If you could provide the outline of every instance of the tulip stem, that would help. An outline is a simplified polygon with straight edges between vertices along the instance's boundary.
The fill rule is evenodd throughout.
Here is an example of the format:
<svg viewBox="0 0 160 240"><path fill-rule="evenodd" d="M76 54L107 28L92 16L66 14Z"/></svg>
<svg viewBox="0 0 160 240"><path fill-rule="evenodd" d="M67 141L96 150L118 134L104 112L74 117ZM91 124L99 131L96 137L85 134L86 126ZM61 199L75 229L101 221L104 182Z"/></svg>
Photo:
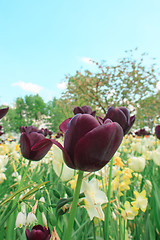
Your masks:
<svg viewBox="0 0 160 240"><path fill-rule="evenodd" d="M66 232L64 234L64 240L71 240L71 238L73 227L75 215L78 201L80 192L81 184L82 184L83 174L84 172L79 170L78 175L77 183L76 186L73 198L73 200L70 212L69 218L68 225L66 229Z"/></svg>
<svg viewBox="0 0 160 240"><path fill-rule="evenodd" d="M111 195L110 197L111 193L111 187L112 175L113 159L113 157L110 162L110 170L109 175L108 188L107 193L108 201L107 206L105 210L105 240L109 240L109 224L110 208L110 203Z"/></svg>

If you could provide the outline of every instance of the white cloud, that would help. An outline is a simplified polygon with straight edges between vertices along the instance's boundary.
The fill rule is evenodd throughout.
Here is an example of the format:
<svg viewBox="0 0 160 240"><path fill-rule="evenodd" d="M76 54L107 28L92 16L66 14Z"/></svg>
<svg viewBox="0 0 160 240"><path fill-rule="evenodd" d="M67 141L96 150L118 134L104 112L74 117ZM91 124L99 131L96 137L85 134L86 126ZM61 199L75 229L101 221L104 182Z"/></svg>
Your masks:
<svg viewBox="0 0 160 240"><path fill-rule="evenodd" d="M67 88L67 83L63 81L63 82L57 84L57 88L61 90L63 90Z"/></svg>
<svg viewBox="0 0 160 240"><path fill-rule="evenodd" d="M37 94L41 93L40 92L43 88L43 87L36 84L30 83L26 83L22 81L14 83L13 82L12 86L17 86L26 91L31 92Z"/></svg>
<svg viewBox="0 0 160 240"><path fill-rule="evenodd" d="M81 57L81 61L88 64L93 64L93 60L91 58L87 57Z"/></svg>

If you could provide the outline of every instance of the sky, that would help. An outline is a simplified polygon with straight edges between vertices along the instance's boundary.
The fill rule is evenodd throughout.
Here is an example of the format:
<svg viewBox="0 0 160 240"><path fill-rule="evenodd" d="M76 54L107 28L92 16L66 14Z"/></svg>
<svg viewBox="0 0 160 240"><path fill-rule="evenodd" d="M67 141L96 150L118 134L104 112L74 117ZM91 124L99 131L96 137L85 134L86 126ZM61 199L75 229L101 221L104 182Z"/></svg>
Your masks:
<svg viewBox="0 0 160 240"><path fill-rule="evenodd" d="M59 98L67 85L65 76L69 74L74 75L77 70L82 70L87 69L94 71L96 66L91 63L90 59L100 62L104 59L108 65L115 64L119 58L124 58L126 49L127 51L137 48L140 54L144 52L148 53L149 57L146 64L149 64L153 57L158 66L160 61L160 1L158 0L94 0L62 0L58 1L54 0L0 0L0 105L5 104L11 106L15 101L17 97L24 97L25 95L38 94L47 102L55 97Z"/></svg>

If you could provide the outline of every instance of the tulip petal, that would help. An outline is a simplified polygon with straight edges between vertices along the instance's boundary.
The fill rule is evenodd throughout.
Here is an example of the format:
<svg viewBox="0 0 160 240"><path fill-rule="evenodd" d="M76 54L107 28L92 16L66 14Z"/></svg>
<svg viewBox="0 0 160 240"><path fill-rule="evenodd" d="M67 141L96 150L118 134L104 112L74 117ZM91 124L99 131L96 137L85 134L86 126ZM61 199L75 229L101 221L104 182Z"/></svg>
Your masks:
<svg viewBox="0 0 160 240"><path fill-rule="evenodd" d="M102 118L98 116L96 117L98 121L102 126L103 122L103 118Z"/></svg>
<svg viewBox="0 0 160 240"><path fill-rule="evenodd" d="M112 157L118 148L123 138L123 130L119 124L115 122L111 123L108 123L100 126L94 129L88 133L83 137L80 139L75 148L74 162L77 170L78 169L84 171L90 171L90 172L99 170L100 169L106 165Z"/></svg>
<svg viewBox="0 0 160 240"><path fill-rule="evenodd" d="M125 115L127 119L127 124L130 125L130 114L127 108L122 106L123 107L119 107L119 108Z"/></svg>
<svg viewBox="0 0 160 240"><path fill-rule="evenodd" d="M9 107L1 109L0 110L0 119L4 117L8 111L9 109Z"/></svg>
<svg viewBox="0 0 160 240"><path fill-rule="evenodd" d="M20 146L21 152L24 158L25 158L29 159L30 153L30 148L31 146L30 141L27 134L24 132L21 134L20 141Z"/></svg>
<svg viewBox="0 0 160 240"><path fill-rule="evenodd" d="M59 128L62 133L66 133L67 128L68 124L71 119L72 118L67 118L69 119L65 119L59 126Z"/></svg>
<svg viewBox="0 0 160 240"><path fill-rule="evenodd" d="M127 134L133 125L135 121L135 115L134 115L130 117L130 125L127 127L126 128L124 131L124 135Z"/></svg>
<svg viewBox="0 0 160 240"><path fill-rule="evenodd" d="M108 110L108 111L104 119L105 121L108 118L112 120L114 122L115 122L119 123L122 128L125 129L126 127L127 125L128 127L128 118L126 117L129 117L125 115L125 112L120 110L120 108L118 108L110 107Z"/></svg>
<svg viewBox="0 0 160 240"><path fill-rule="evenodd" d="M99 124L97 120L91 115L87 114L78 114L74 116L69 123L68 126L65 136L64 143L64 147L70 158L74 166L74 152L75 146L79 140L80 139L87 133L91 131L93 129L99 126Z"/></svg>
<svg viewBox="0 0 160 240"><path fill-rule="evenodd" d="M43 139L36 143L31 149L30 156L31 160L33 160L37 161L41 159L47 154L51 147L53 143L52 143L51 139L44 138L46 139Z"/></svg>
<svg viewBox="0 0 160 240"><path fill-rule="evenodd" d="M160 125L157 125L155 128L155 134L158 139L160 139Z"/></svg>

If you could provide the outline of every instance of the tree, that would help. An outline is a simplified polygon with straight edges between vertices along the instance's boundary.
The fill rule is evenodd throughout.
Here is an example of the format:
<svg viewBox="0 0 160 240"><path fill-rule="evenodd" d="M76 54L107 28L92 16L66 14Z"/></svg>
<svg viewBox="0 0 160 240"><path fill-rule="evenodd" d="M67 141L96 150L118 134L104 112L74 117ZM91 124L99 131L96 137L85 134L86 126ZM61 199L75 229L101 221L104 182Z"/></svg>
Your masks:
<svg viewBox="0 0 160 240"><path fill-rule="evenodd" d="M50 120L49 121L51 124L51 128L54 133L60 132L59 131L59 127L60 123L66 119L66 118L74 116L71 108L69 108L68 107L67 101L66 101L62 99L53 98L53 100L48 102L46 108L47 106L48 115L50 116ZM70 105L68 106L70 107Z"/></svg>
<svg viewBox="0 0 160 240"><path fill-rule="evenodd" d="M140 60L135 60L133 56L131 51L129 56L123 58L119 60L117 65L113 66L102 64L95 62L98 68L96 73L91 72L87 70L82 73L77 71L75 75L71 76L67 76L68 80L68 86L66 91L63 95L63 99L70 102L71 106L80 105L84 105L88 104L102 114L105 114L109 106L113 106L117 107L122 106L128 107L131 112L137 112L139 105L139 101L144 100L149 97L156 94L156 86L158 79L155 65L153 64L149 67L145 67L144 60L144 55L142 54Z"/></svg>
<svg viewBox="0 0 160 240"><path fill-rule="evenodd" d="M151 95L151 96L144 99L140 101L139 102L139 107L137 110L136 117L138 120L139 126L137 127L142 128L147 126L149 129L154 131L156 124L160 124L160 91L154 95Z"/></svg>

